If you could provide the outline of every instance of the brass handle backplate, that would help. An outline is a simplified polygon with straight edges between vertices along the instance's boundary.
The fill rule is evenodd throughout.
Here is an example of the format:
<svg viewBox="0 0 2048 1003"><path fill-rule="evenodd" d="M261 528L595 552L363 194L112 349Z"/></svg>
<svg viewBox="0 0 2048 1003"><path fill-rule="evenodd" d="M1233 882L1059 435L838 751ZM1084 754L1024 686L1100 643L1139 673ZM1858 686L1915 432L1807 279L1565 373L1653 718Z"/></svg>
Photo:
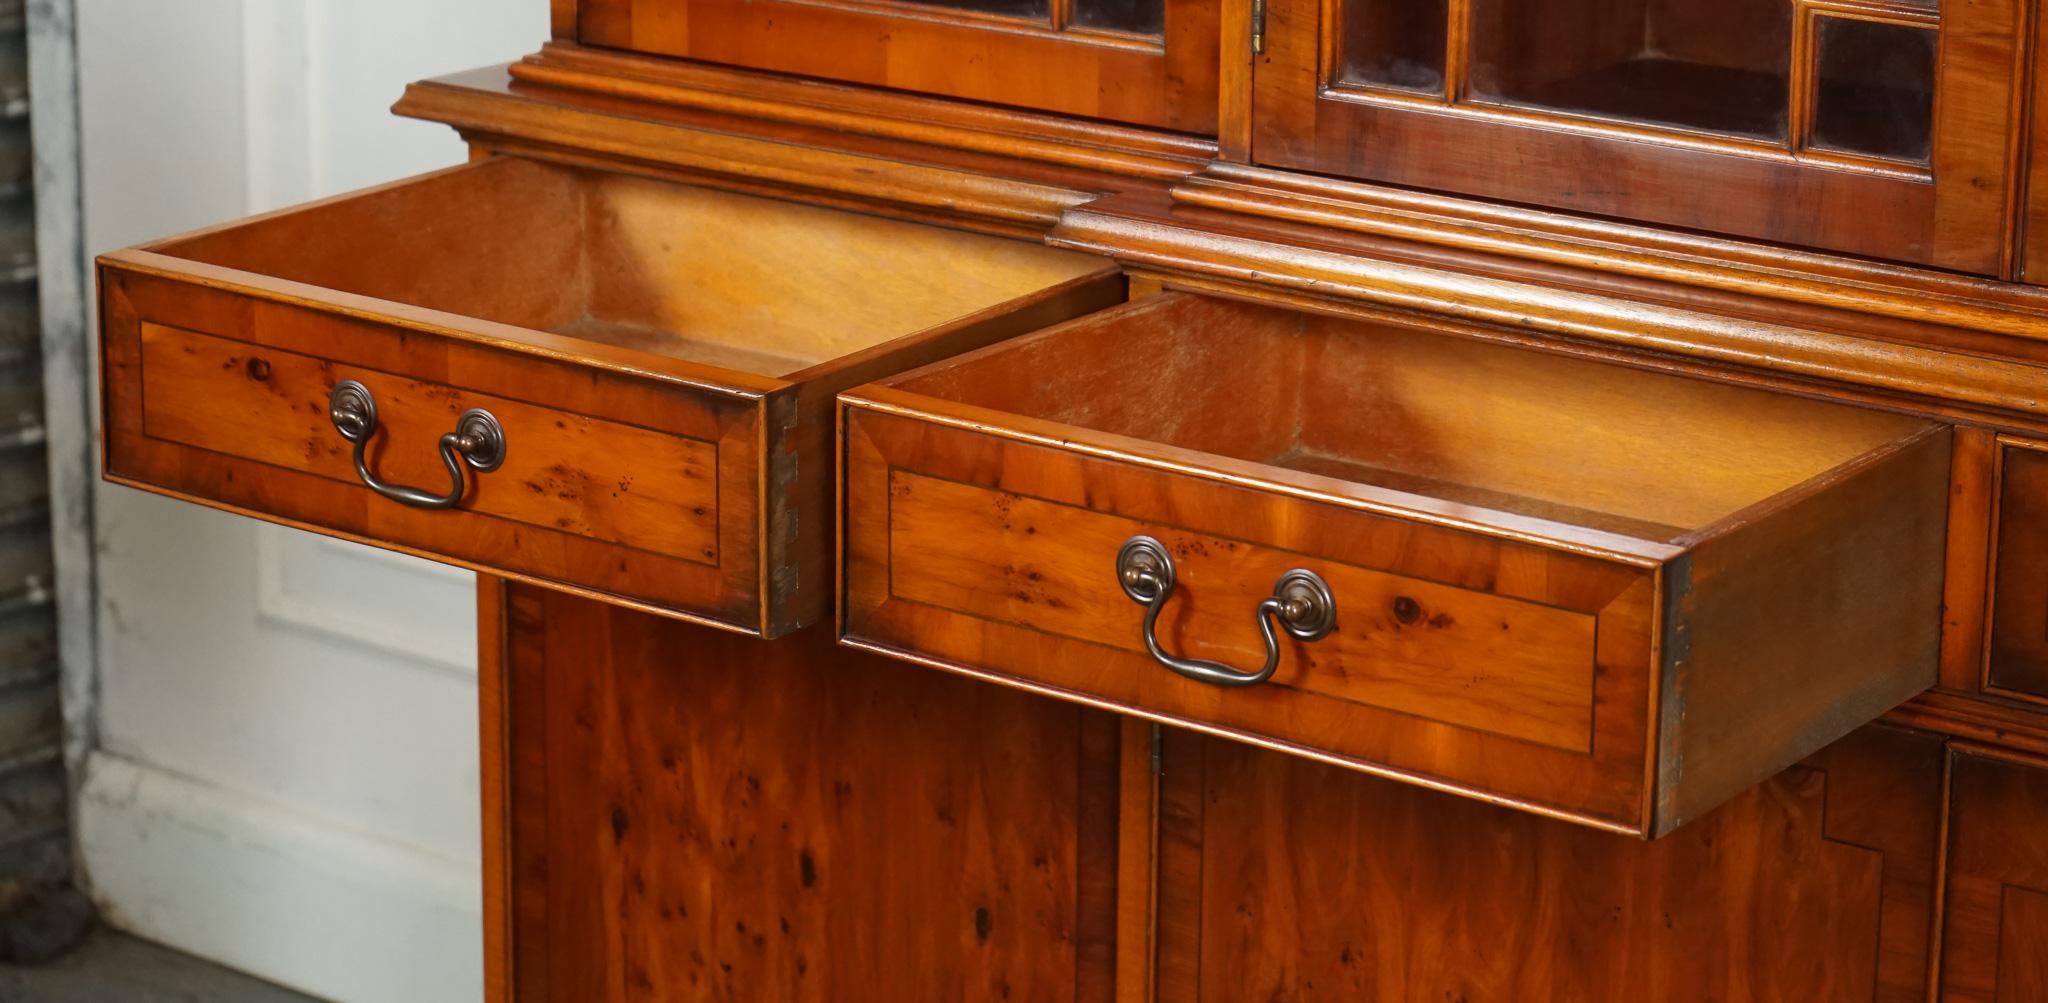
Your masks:
<svg viewBox="0 0 2048 1003"><path fill-rule="evenodd" d="M1238 687L1254 685L1268 680L1278 667L1281 651L1274 625L1275 620L1292 636L1305 641L1319 640L1335 627L1336 604L1327 583L1315 572L1299 568L1286 571L1277 581L1271 596L1263 600L1256 609L1256 618L1264 638L1267 656L1261 669L1247 673L1218 662L1175 656L1164 651L1157 638L1156 620L1175 588L1175 568L1171 557L1159 540L1140 534L1124 542L1116 558L1116 573L1128 598L1147 607L1141 635L1153 659L1183 676L1217 686Z"/></svg>
<svg viewBox="0 0 2048 1003"><path fill-rule="evenodd" d="M488 410L470 409L458 417L455 430L440 437L439 448L453 483L447 493L436 495L425 490L382 482L368 467L365 449L379 427L375 400L368 387L356 380L344 380L330 394L330 419L343 438L353 443L353 463L361 481L382 496L410 506L432 509L452 508L460 502L467 490L463 469L465 464L480 473L496 470L502 463L506 452L505 434L497 419Z"/></svg>

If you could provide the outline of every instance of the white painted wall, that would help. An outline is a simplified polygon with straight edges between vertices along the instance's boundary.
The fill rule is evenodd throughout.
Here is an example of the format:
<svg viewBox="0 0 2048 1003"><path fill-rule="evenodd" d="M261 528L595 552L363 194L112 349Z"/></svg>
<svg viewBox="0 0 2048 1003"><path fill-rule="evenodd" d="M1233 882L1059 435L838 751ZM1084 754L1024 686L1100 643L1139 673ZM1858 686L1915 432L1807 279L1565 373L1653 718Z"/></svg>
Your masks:
<svg viewBox="0 0 2048 1003"><path fill-rule="evenodd" d="M330 999L382 1003L453 1003L481 998L472 576L467 574L104 485L97 488L97 745L89 755L79 802L80 853L93 891L114 925ZM451 129L393 118L386 110L409 80L514 58L537 47L548 29L544 0L77 0L85 248L91 253L460 161L464 151Z"/></svg>

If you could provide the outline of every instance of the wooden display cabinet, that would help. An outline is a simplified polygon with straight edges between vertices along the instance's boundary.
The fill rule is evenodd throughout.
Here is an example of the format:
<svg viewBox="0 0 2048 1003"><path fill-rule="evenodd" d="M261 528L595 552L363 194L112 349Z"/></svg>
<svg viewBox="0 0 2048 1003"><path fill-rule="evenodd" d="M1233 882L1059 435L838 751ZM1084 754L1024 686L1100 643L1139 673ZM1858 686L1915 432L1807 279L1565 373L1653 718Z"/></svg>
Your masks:
<svg viewBox="0 0 2048 1003"><path fill-rule="evenodd" d="M2048 992L2044 585L2048 578L2048 294L2023 283L2048 222L2034 117L2033 12L2007 3L1297 0L555 0L555 38L527 60L415 84L397 110L458 129L471 164L104 256L100 262L106 476L121 483L479 570L487 984L492 1003L658 1000L1721 1000L2034 1002Z"/></svg>

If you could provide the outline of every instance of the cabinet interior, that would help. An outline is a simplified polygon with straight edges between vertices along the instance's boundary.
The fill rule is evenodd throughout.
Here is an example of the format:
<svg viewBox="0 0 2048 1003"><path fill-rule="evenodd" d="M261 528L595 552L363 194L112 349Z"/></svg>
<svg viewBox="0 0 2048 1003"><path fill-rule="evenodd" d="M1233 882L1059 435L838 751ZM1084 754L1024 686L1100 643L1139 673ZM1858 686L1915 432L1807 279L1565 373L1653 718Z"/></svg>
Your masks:
<svg viewBox="0 0 2048 1003"><path fill-rule="evenodd" d="M1919 419L1443 334L1422 328L1305 313L1189 294L1167 293L919 370L897 383L902 389L938 398L1345 481L1672 543L1925 426Z"/></svg>
<svg viewBox="0 0 2048 1003"><path fill-rule="evenodd" d="M767 376L783 376L946 323L1102 268L1102 259L1034 244L626 175L556 166L517 158L498 159L155 245L157 253L414 306Z"/></svg>

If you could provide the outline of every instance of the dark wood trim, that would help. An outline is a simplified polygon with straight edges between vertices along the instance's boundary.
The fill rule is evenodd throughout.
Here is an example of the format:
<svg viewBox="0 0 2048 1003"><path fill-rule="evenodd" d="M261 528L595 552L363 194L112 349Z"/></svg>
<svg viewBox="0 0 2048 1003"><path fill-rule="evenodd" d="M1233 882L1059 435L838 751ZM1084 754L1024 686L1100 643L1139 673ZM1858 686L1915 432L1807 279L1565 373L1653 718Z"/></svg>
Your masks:
<svg viewBox="0 0 2048 1003"><path fill-rule="evenodd" d="M2010 754L2048 757L2048 719L2037 710L2005 702L1942 690L1932 690L1917 697L1886 715L1882 720L1895 724L1939 733L1958 739L2007 750Z"/></svg>
<svg viewBox="0 0 2048 1003"><path fill-rule="evenodd" d="M1966 692L1980 690L1986 659L1993 521L1997 489L1997 436L1981 428L1958 428L1952 454L1943 610L1941 686Z"/></svg>
<svg viewBox="0 0 2048 1003"><path fill-rule="evenodd" d="M487 1003L512 1003L515 920L512 907L513 855L511 851L509 685L511 662L507 655L506 581L490 575L477 575L478 667L482 885L485 996Z"/></svg>
<svg viewBox="0 0 2048 1003"><path fill-rule="evenodd" d="M775 74L588 48L557 42L506 69L517 82L797 125L820 126L852 133L991 153L1137 177L1174 178L1197 168L1217 154L1217 142L1188 135Z"/></svg>
<svg viewBox="0 0 2048 1003"><path fill-rule="evenodd" d="M1637 224L1264 168L1217 164L1183 180L1171 192L1175 202L1244 215L1684 285L2040 340L2048 321L2048 291L1943 271L1651 227Z"/></svg>
<svg viewBox="0 0 2048 1003"><path fill-rule="evenodd" d="M717 116L675 116L683 121L658 121L622 112L616 99L548 100L525 88L515 89L502 67L413 84L393 110L400 114L442 122L456 128L468 141L501 150L588 166L681 169L703 175L744 180L751 190L785 195L806 192L853 198L875 206L904 207L949 218L998 223L1013 232L1040 231L1056 222L1062 210L1091 201L1105 180L1045 171L1036 178L976 169L972 163L942 163L935 150L909 149L900 143L869 144L869 149L834 148L806 130L771 130L750 134L719 126L738 126Z"/></svg>

